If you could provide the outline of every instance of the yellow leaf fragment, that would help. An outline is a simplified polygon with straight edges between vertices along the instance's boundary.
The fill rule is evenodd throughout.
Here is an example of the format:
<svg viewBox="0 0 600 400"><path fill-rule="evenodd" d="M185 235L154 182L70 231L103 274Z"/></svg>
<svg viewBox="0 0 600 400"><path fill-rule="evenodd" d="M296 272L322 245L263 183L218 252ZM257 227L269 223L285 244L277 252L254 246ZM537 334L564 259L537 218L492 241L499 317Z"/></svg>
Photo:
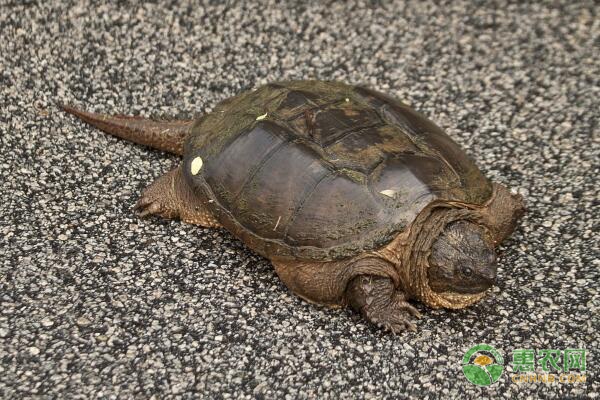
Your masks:
<svg viewBox="0 0 600 400"><path fill-rule="evenodd" d="M193 159L191 163L191 174L193 175L197 175L201 169L203 165L203 161L201 157L197 157Z"/></svg>
<svg viewBox="0 0 600 400"><path fill-rule="evenodd" d="M396 191L391 189L387 189L387 190L380 191L380 194L387 196L387 197L394 198L396 194Z"/></svg>

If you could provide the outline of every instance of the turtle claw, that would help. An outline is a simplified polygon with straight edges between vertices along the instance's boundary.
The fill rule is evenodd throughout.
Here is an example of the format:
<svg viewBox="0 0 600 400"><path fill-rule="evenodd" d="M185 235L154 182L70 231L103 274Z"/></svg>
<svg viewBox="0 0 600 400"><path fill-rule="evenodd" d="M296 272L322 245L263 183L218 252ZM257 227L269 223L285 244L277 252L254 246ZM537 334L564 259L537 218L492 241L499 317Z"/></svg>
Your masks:
<svg viewBox="0 0 600 400"><path fill-rule="evenodd" d="M422 318L422 314L411 304L407 300L404 294L396 292L392 301L397 309L408 312L410 315L418 319Z"/></svg>
<svg viewBox="0 0 600 400"><path fill-rule="evenodd" d="M393 316L390 316L387 320L380 322L371 321L376 323L374 324L383 330L395 334L399 334L406 331L417 332L417 328L415 324L411 322L402 315L397 315Z"/></svg>
<svg viewBox="0 0 600 400"><path fill-rule="evenodd" d="M412 332L417 332L417 328L415 324L409 321L404 321L404 326L403 324L404 329Z"/></svg>
<svg viewBox="0 0 600 400"><path fill-rule="evenodd" d="M161 213L161 206L157 203L149 203L138 201L134 207L134 210L138 216L138 217L142 218L146 218L152 215L156 215Z"/></svg>
<svg viewBox="0 0 600 400"><path fill-rule="evenodd" d="M410 315L419 319L422 315L418 310L404 299L404 297L396 297L385 305L376 307L374 303L371 307L367 306L363 310L364 317L383 330L396 334L406 331L418 332L415 324L409 320Z"/></svg>
<svg viewBox="0 0 600 400"><path fill-rule="evenodd" d="M138 217L146 217L153 213L153 211L157 211L158 206L147 196L146 196L144 192L134 206L133 209L136 213Z"/></svg>
<svg viewBox="0 0 600 400"><path fill-rule="evenodd" d="M151 185L143 191L142 195L135 205L134 210L139 218L146 218L154 215L165 218L175 218L177 213L172 206L170 209L167 204L163 204L169 199L163 195L165 194L157 190Z"/></svg>
<svg viewBox="0 0 600 400"><path fill-rule="evenodd" d="M413 306L407 302L403 302L405 303L398 306L403 310L408 311L409 314L418 319L422 318L422 314Z"/></svg>
<svg viewBox="0 0 600 400"><path fill-rule="evenodd" d="M359 311L364 318L382 329L397 334L406 331L417 331L416 325L410 321L411 317L421 318L421 314L416 308L407 301L408 297L399 289L394 284L390 278L366 275L362 275L354 278L349 284L346 290L346 295L349 303L355 310Z"/></svg>

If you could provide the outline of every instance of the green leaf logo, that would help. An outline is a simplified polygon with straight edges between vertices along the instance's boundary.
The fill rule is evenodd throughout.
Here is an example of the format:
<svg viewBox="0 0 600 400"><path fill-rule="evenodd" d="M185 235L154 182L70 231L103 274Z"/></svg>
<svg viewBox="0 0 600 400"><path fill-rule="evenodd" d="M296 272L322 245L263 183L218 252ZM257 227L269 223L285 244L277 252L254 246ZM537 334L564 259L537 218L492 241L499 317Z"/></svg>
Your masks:
<svg viewBox="0 0 600 400"><path fill-rule="evenodd" d="M463 372L468 380L475 385L484 386L488 386L496 382L502 374L504 367L504 360L498 351L492 346L485 344L478 344L469 349L465 354L463 358Z"/></svg>

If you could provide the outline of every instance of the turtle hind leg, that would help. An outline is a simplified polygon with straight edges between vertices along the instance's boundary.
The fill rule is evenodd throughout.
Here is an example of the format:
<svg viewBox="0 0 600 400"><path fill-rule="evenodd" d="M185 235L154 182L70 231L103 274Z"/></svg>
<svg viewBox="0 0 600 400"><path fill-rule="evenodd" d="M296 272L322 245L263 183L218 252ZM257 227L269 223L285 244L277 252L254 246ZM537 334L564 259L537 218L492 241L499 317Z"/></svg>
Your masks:
<svg viewBox="0 0 600 400"><path fill-rule="evenodd" d="M179 155L183 154L183 143L193 124L193 120L157 121L140 117L117 115L113 116L86 112L67 105L59 105L64 111L77 117L89 124L109 134L132 142Z"/></svg>
<svg viewBox="0 0 600 400"><path fill-rule="evenodd" d="M140 217L147 217L153 215L168 219L180 219L185 222L199 225L205 227L220 227L219 223L198 198L183 178L181 167L177 167L163 175L156 180L142 192L142 195L134 207Z"/></svg>

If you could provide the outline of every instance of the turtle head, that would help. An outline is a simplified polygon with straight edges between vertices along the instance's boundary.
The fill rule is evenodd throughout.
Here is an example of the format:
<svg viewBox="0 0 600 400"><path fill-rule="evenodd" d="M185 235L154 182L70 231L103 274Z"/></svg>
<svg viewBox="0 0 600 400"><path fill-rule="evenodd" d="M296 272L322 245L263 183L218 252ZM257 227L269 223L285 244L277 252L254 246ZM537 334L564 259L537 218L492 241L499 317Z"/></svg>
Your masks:
<svg viewBox="0 0 600 400"><path fill-rule="evenodd" d="M496 255L493 247L487 240L485 230L480 225L463 220L459 220L448 224L433 243L429 259L428 278L430 288L436 292L451 292L463 294L471 294L484 292L494 284L496 279Z"/></svg>

